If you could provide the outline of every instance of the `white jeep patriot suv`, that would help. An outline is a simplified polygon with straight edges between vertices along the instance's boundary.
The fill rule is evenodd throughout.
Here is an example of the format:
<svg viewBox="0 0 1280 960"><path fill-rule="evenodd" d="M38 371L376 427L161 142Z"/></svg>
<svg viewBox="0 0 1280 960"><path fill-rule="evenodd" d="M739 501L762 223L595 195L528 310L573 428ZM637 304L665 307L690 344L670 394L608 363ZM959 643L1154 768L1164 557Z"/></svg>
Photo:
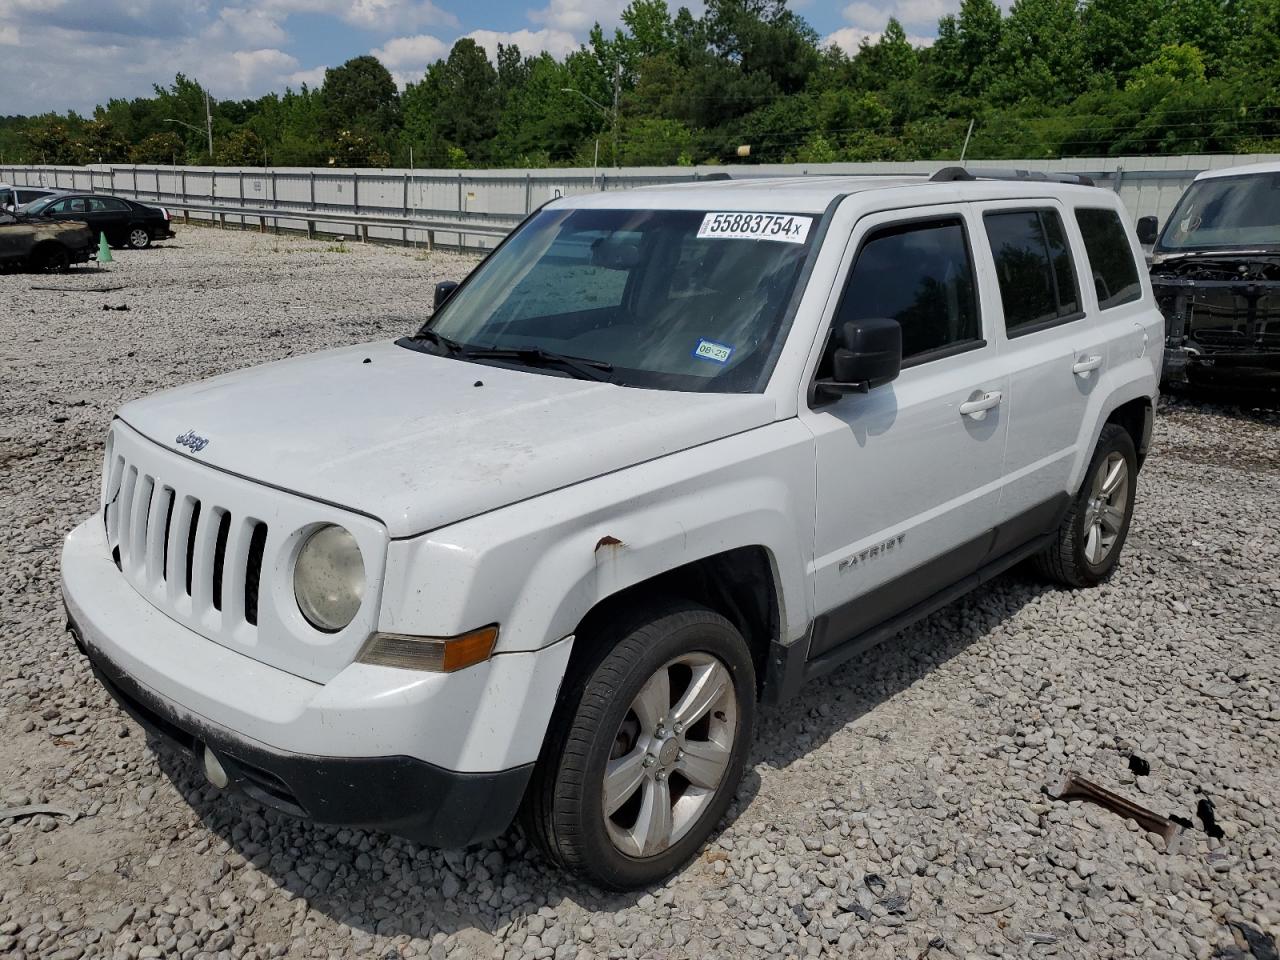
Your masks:
<svg viewBox="0 0 1280 960"><path fill-rule="evenodd" d="M746 179L556 199L532 215L461 284L439 284L435 316L412 337L300 356L124 405L107 437L100 510L67 537L61 570L70 629L103 684L141 722L196 754L216 786L234 785L264 804L318 821L380 829L434 845L464 845L502 832L519 812L530 837L562 866L609 888L657 882L696 852L728 807L750 755L757 702L775 702L1026 557L1058 583L1089 587L1113 571L1125 540L1157 395L1163 326L1129 221L1114 193L1060 177L977 177L953 168L929 178Z"/></svg>

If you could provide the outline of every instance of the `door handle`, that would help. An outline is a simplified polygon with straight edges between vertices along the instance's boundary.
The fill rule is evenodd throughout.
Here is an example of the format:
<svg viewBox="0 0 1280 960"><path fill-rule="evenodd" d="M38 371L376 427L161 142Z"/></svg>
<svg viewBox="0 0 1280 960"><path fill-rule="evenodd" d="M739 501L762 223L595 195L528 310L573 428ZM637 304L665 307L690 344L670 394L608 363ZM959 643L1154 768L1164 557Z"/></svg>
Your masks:
<svg viewBox="0 0 1280 960"><path fill-rule="evenodd" d="M988 411L998 405L1002 399L1002 393L998 391L989 391L976 396L971 399L960 404L959 412L963 415L979 421L985 419Z"/></svg>
<svg viewBox="0 0 1280 960"><path fill-rule="evenodd" d="M1099 368L1103 362L1103 358L1100 354L1079 358L1074 364L1072 368L1074 373L1084 378L1088 378L1089 374L1094 370Z"/></svg>

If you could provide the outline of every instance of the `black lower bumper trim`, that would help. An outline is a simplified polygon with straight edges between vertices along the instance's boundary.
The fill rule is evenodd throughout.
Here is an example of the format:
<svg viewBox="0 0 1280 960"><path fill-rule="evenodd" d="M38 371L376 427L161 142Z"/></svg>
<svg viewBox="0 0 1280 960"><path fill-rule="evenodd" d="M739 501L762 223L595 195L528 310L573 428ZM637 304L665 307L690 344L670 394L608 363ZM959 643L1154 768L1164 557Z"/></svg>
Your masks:
<svg viewBox="0 0 1280 960"><path fill-rule="evenodd" d="M68 627L100 682L122 707L151 733L201 760L206 745L220 761L232 784L259 802L286 813L329 824L379 830L436 847L461 847L500 835L511 824L532 772L532 764L494 773L475 774L450 771L411 757L336 758L276 751L203 720L182 715L84 641L82 633L69 616Z"/></svg>

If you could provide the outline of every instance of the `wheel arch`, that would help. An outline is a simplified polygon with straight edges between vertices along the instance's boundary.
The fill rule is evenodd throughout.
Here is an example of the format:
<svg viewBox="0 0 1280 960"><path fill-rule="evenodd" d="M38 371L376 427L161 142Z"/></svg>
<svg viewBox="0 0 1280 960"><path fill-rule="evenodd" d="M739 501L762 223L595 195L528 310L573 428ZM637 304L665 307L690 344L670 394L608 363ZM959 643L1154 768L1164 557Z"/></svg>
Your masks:
<svg viewBox="0 0 1280 960"><path fill-rule="evenodd" d="M776 562L768 548L759 544L738 547L699 558L625 587L598 600L581 619L574 631L575 641L566 673L576 672L596 661L603 652L599 643L590 639L599 636L610 622L620 619L639 619L644 610L675 601L686 601L702 605L726 617L745 638L756 672L757 696L762 693L770 650L781 634L781 606Z"/></svg>
<svg viewBox="0 0 1280 960"><path fill-rule="evenodd" d="M1154 405L1150 397L1141 396L1120 403L1112 409L1105 419L1104 423L1112 423L1122 427L1129 435L1133 442L1137 455L1138 466L1141 467L1149 450L1154 419Z"/></svg>

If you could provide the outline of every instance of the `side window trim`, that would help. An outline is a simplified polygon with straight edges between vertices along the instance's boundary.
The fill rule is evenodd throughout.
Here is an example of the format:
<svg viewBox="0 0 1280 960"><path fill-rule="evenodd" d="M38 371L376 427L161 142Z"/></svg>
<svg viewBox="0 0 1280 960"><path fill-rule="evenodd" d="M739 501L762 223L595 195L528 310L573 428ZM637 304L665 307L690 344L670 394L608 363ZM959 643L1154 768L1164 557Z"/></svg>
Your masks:
<svg viewBox="0 0 1280 960"><path fill-rule="evenodd" d="M953 222L960 227L973 283L973 295L978 325L978 337L953 342L937 348L920 352L903 358L902 369L907 369L985 347L988 341L984 338L985 320L978 268L968 222L960 205L952 209L889 220L873 225L862 234L845 273L836 279L839 292L831 322L822 338L822 346L819 356L819 366L829 346L836 324L839 320L850 280L868 243L890 231L905 231L916 226Z"/></svg>
<svg viewBox="0 0 1280 960"><path fill-rule="evenodd" d="M1087 315L1079 282L1079 272L1073 255L1065 217L1056 205L1048 203L1041 205L1021 205L1005 207L987 207L980 211L984 226L988 217L1022 213L1035 213L1045 252L1056 309L1062 310L1062 301L1057 274L1053 260L1044 219L1045 212L1052 212L1058 215L1066 251L1071 263L1076 302L1078 309L1067 314L1058 314L1018 326L1011 330L1005 308L1002 290L999 285L999 269L996 260L997 253L991 243L989 234L986 235L987 247L996 271L997 288L999 292L1005 339L1009 341L1084 319Z"/></svg>

